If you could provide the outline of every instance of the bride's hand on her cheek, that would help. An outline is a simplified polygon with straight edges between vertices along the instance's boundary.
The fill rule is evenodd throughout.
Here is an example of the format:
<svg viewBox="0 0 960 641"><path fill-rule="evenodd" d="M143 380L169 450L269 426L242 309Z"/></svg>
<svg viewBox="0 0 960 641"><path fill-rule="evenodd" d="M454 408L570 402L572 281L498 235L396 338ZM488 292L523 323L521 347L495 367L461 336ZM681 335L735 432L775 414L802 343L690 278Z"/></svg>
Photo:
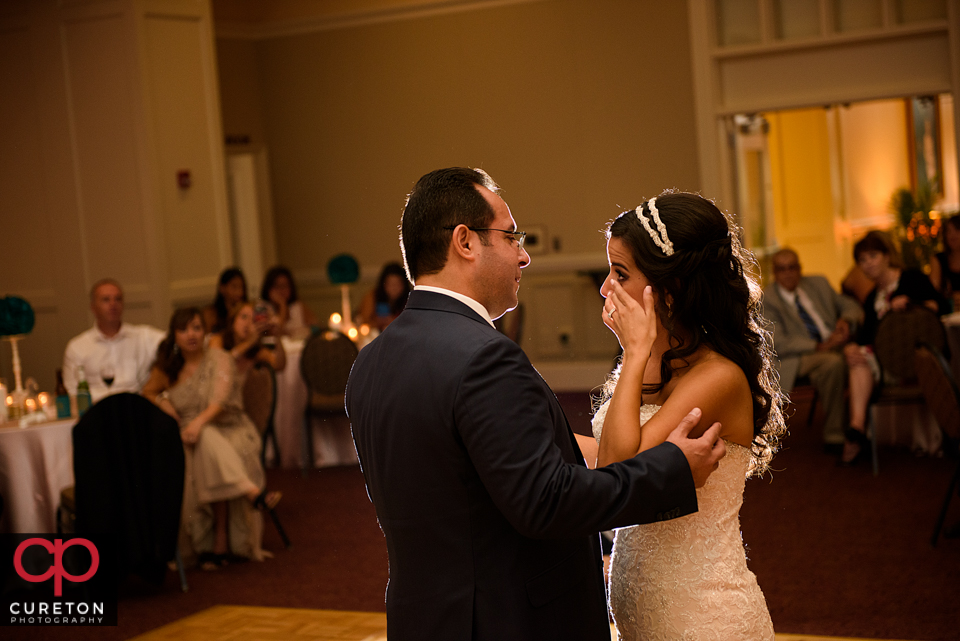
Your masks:
<svg viewBox="0 0 960 641"><path fill-rule="evenodd" d="M632 298L617 281L611 280L611 289L604 306L603 319L605 323L617 336L625 354L634 353L640 355L648 355L656 338L656 314L651 286L645 287L641 301Z"/></svg>

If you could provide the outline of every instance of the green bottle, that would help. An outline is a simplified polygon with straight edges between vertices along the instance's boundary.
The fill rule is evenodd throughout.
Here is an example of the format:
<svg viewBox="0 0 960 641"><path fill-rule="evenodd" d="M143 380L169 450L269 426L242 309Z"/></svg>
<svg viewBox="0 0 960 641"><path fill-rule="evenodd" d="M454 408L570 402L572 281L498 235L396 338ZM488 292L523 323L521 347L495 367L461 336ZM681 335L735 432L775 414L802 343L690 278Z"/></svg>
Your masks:
<svg viewBox="0 0 960 641"><path fill-rule="evenodd" d="M63 381L62 369L56 369L56 397L57 419L64 419L70 418L71 413L70 404L70 398Z"/></svg>
<svg viewBox="0 0 960 641"><path fill-rule="evenodd" d="M82 365L78 368L77 403L78 416L83 416L92 404L92 400L88 383L86 379L85 372Z"/></svg>

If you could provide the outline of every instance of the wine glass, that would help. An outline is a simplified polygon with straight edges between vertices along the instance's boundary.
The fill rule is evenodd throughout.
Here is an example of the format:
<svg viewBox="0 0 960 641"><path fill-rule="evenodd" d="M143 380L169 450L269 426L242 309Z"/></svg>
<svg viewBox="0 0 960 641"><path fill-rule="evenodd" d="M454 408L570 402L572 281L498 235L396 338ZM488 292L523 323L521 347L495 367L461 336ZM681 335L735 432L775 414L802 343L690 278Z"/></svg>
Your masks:
<svg viewBox="0 0 960 641"><path fill-rule="evenodd" d="M100 371L100 375L102 379L108 388L109 389L112 385L115 379L115 372L113 367L111 364L107 364L102 366Z"/></svg>

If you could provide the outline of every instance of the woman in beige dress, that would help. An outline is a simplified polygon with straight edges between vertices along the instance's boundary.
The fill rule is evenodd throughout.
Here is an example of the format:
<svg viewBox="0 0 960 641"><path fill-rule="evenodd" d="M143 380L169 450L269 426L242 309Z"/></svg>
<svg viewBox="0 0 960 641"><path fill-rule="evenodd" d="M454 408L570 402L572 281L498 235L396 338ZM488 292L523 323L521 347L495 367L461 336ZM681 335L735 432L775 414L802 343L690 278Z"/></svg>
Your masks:
<svg viewBox="0 0 960 641"><path fill-rule="evenodd" d="M280 493L265 491L265 475L259 459L261 441L255 427L242 410L240 378L236 376L234 359L221 349L204 347L205 328L201 311L196 308L178 309L171 319L168 335L160 344L156 361L142 393L179 422L186 451L186 478L182 525L203 568L211 569L224 564L231 555L261 560L270 554L261 549L262 519L259 509L272 509L280 499Z"/></svg>

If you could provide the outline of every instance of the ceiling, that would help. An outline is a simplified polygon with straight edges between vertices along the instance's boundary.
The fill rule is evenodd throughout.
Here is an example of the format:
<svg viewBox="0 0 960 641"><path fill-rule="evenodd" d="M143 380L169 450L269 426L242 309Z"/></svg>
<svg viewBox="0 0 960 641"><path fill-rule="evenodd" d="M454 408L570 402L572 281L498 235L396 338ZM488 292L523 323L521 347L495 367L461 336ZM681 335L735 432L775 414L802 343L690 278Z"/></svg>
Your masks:
<svg viewBox="0 0 960 641"><path fill-rule="evenodd" d="M268 0L212 0L213 17L218 36L229 36L259 38L313 30L398 19L420 15L454 12L538 0Z"/></svg>

